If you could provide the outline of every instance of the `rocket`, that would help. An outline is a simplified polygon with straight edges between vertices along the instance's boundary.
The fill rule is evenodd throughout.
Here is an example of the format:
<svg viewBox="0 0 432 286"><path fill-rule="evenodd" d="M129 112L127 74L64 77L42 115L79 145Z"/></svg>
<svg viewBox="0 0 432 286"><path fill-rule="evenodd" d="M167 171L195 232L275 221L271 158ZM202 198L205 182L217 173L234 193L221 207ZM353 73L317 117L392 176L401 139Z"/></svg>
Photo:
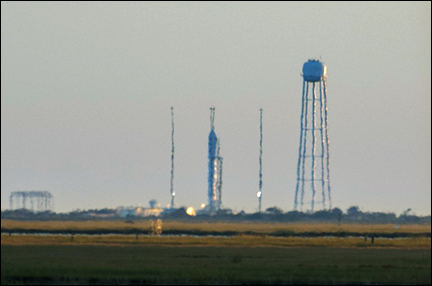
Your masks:
<svg viewBox="0 0 432 286"><path fill-rule="evenodd" d="M220 209L221 205L222 171L222 159L219 155L219 148L220 143L218 138L214 130L214 124L215 108L214 107L210 108L210 117L211 129L209 134L208 157L208 210L210 214L215 214Z"/></svg>
<svg viewBox="0 0 432 286"><path fill-rule="evenodd" d="M208 196L209 206L212 207L212 203L216 198L216 191L217 169L217 148L218 142L216 134L214 130L212 129L209 134L208 157L208 165L209 163L208 170Z"/></svg>

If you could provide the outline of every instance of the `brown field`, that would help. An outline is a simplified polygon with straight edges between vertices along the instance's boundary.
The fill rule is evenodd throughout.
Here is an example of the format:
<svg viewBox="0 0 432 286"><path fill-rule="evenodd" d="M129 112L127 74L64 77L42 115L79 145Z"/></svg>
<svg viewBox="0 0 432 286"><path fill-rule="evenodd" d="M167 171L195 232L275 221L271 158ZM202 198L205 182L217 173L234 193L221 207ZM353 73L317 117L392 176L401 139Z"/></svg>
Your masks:
<svg viewBox="0 0 432 286"><path fill-rule="evenodd" d="M410 233L414 234L427 233L431 234L431 226L414 224L406 225L401 225L396 229L394 224L342 224L340 225L328 223L278 223L256 222L244 222L240 223L218 222L213 223L205 222L193 222L163 221L163 231L172 231L170 230L182 231L226 232L231 231L239 233L246 232L253 232L259 234L267 234L282 231L288 231L296 233L312 232L315 233L336 233L340 232L357 233ZM123 221L23 221L5 220L1 219L1 229L20 229L24 230L33 229L49 231L62 231L87 230L146 230L150 231L150 221L135 221L132 223L126 223Z"/></svg>
<svg viewBox="0 0 432 286"><path fill-rule="evenodd" d="M151 224L147 221L128 223L119 221L55 222L29 222L1 220L2 229L58 231L65 233L52 235L5 233L1 234L1 285L220 285L431 285L431 251L430 226L418 225L402 225L397 229L392 224L378 225L349 224L345 225L294 223L192 223L169 221L163 221L163 230L224 233L228 231L235 232L234 236L182 235L152 236L147 234ZM342 237L319 235L313 237L277 236L267 235L280 231L294 233L375 233L392 234L396 233L421 234L400 238L375 237L373 245L370 238L346 236ZM72 233L85 230L94 231L95 235L77 235ZM109 230L121 230L120 234L109 234ZM138 234L137 229L146 230ZM249 235L241 233L254 233Z"/></svg>
<svg viewBox="0 0 432 286"><path fill-rule="evenodd" d="M196 233L197 236L190 235L184 236L149 236L150 230L150 221L127 222L119 221L85 221L81 222L71 221L60 222L24 221L1 220L2 229L36 230L57 232L58 235L37 235L32 234L18 235L14 233L10 236L4 232L1 237L1 244L16 245L65 245L69 244L78 245L148 245L197 246L255 246L288 247L310 246L317 247L384 247L407 248L431 248L430 226L424 225L403 225L396 229L392 224L373 225L359 224L343 224L339 226L334 224L282 223L230 223L226 222L210 223L193 223L173 221L163 221L163 233L176 233L189 232ZM401 239L386 237L374 236L374 242L371 241L371 234L390 234L407 233L414 236ZM313 233L308 238L291 236L279 237L271 234L280 233ZM81 231L93 231L93 235L81 235L72 233ZM333 233L348 233L340 237L331 237ZM236 235L223 236L224 232L231 232ZM351 236L352 233L363 234L355 237ZM121 233L114 234L109 231L121 231ZM219 236L207 236L208 232ZM429 233L429 237L423 235Z"/></svg>
<svg viewBox="0 0 432 286"><path fill-rule="evenodd" d="M373 245L370 239L366 240L363 238L349 237L345 238L327 237L304 238L298 237L290 237L252 236L244 235L229 237L205 237L183 236L154 236L146 235L142 236L128 235L48 235L11 235L1 234L1 245L83 245L116 246L206 246L229 247L320 247L343 248L380 248L415 249L431 249L431 239L422 237L399 239L375 238Z"/></svg>

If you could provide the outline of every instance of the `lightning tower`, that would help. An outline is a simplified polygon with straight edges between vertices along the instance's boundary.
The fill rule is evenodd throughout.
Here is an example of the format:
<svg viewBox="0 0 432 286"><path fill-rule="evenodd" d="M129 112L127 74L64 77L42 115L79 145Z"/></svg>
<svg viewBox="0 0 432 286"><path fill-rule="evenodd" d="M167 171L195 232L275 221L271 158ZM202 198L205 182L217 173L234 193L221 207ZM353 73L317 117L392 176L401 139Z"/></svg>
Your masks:
<svg viewBox="0 0 432 286"><path fill-rule="evenodd" d="M261 107L260 112L260 144L259 163L259 190L257 194L258 199L259 203L259 213L261 213L261 209L262 191L262 137L262 111L263 111Z"/></svg>
<svg viewBox="0 0 432 286"><path fill-rule="evenodd" d="M315 202L317 193L321 194L322 209L332 209L331 205L330 166L328 122L327 91L326 78L327 78L326 65L318 60L308 60L303 66L303 81L302 104L300 128L300 139L297 169L297 179L295 197L294 208L296 211L300 203L300 211L302 211L305 198L310 199L310 211L313 212L315 207ZM310 193L306 194L305 189L310 189ZM319 93L317 96L317 90L319 86Z"/></svg>
<svg viewBox="0 0 432 286"><path fill-rule="evenodd" d="M174 204L175 192L173 188L174 176L174 124L173 107L171 107L172 130L171 135L172 150L171 159L171 178L170 185L171 203L171 208L175 207L174 206Z"/></svg>

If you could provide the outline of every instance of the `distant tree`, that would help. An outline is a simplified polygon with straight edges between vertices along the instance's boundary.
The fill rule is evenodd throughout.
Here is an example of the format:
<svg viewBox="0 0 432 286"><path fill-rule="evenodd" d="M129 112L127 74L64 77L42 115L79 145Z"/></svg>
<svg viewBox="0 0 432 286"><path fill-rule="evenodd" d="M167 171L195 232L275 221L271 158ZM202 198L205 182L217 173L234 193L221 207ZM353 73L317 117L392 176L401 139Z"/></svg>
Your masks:
<svg viewBox="0 0 432 286"><path fill-rule="evenodd" d="M283 212L279 207L275 206L273 207L268 208L264 211L268 214L277 215L281 215Z"/></svg>
<svg viewBox="0 0 432 286"><path fill-rule="evenodd" d="M292 210L294 211L290 211L284 214L285 217L290 220L301 220L299 219L304 218L305 214L296 210Z"/></svg>
<svg viewBox="0 0 432 286"><path fill-rule="evenodd" d="M350 216L355 216L359 214L360 212L359 207L357 206L352 206L348 208L347 211L347 215Z"/></svg>
<svg viewBox="0 0 432 286"><path fill-rule="evenodd" d="M331 212L327 210L319 210L321 211L317 211L312 214L312 217L317 219L322 220L331 219L333 216Z"/></svg>
<svg viewBox="0 0 432 286"><path fill-rule="evenodd" d="M246 215L246 214L244 210L242 210L235 215L239 216L243 216Z"/></svg>
<svg viewBox="0 0 432 286"><path fill-rule="evenodd" d="M333 215L335 215L337 218L338 216L343 214L343 211L341 209L337 208L333 208L331 211Z"/></svg>
<svg viewBox="0 0 432 286"><path fill-rule="evenodd" d="M233 213L231 209L227 208L223 209L219 209L217 212L217 215L232 215Z"/></svg>

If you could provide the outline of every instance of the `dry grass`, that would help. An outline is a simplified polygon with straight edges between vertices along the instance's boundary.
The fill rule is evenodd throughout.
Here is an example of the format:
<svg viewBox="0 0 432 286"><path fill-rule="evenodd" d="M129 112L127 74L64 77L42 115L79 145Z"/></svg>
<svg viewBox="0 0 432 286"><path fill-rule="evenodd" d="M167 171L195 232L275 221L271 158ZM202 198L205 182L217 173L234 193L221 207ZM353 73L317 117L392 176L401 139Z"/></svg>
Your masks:
<svg viewBox="0 0 432 286"><path fill-rule="evenodd" d="M353 232L360 233L431 233L431 225L401 225L396 229L394 224L343 224L339 226L336 224L324 223L320 224L314 223L275 223L255 222L233 223L226 222L208 223L200 222L196 223L192 222L163 221L163 230L191 231L218 232L234 231L238 233L245 232L254 232L260 234L267 234L279 231L288 231L296 233L310 232L319 233ZM122 221L23 221L1 220L1 227L4 229L33 229L49 231L99 230L126 230L139 229L144 231L150 229L150 221L136 221L133 223L126 223Z"/></svg>
<svg viewBox="0 0 432 286"><path fill-rule="evenodd" d="M370 239L351 237L344 238L328 237L305 238L297 237L286 237L254 236L244 235L229 237L204 237L182 236L150 236L146 235L142 236L128 235L74 235L73 237L70 235L8 235L2 234L1 239L1 245L102 245L111 246L115 245L120 246L147 245L182 246L218 246L239 247L243 246L256 247L336 247L365 248L375 247L382 248L427 249L431 249L431 238L415 238L397 239L375 238L373 245Z"/></svg>
<svg viewBox="0 0 432 286"><path fill-rule="evenodd" d="M431 277L430 271L431 227L423 225L401 225L397 230L393 224L374 225L360 224L344 224L340 226L333 224L291 223L221 223L192 223L173 221L163 221L163 232L215 233L234 232L236 236L166 236L134 235L134 233L150 233L150 221L135 221L129 224L122 221L88 221L84 222L66 221L40 222L1 220L2 229L39 230L49 232L72 233L89 231L99 235L1 235L1 250L2 256L1 273L2 285L30 284L35 285L159 285L209 285L207 284L298 285L430 285ZM413 237L398 239L375 237L373 245L370 238L365 241L364 237L336 237L339 232L363 234L369 233L382 234L409 233ZM280 237L265 235L279 232L294 233L317 233L307 238L294 236ZM124 235L113 235L116 230ZM241 233L252 233L255 235L245 235Z"/></svg>
<svg viewBox="0 0 432 286"><path fill-rule="evenodd" d="M1 245L1 285L143 285L362 285L431 285L431 249L368 248L290 247L232 247L184 246L180 247L147 245L116 246L96 245L78 245Z"/></svg>

